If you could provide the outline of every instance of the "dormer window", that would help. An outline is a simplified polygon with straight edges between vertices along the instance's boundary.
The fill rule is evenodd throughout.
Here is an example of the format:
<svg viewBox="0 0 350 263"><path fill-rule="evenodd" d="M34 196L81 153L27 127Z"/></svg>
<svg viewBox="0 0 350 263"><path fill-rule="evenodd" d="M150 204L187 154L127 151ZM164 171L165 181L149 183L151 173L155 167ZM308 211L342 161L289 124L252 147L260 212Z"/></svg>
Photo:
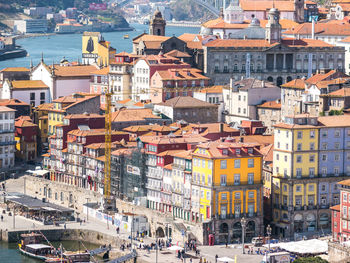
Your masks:
<svg viewBox="0 0 350 263"><path fill-rule="evenodd" d="M248 148L248 152L249 154L253 154L253 148Z"/></svg>
<svg viewBox="0 0 350 263"><path fill-rule="evenodd" d="M223 155L227 155L228 154L228 150L227 149L223 149L222 152Z"/></svg>
<svg viewBox="0 0 350 263"><path fill-rule="evenodd" d="M235 149L236 154L238 155L242 152L241 151L240 149Z"/></svg>
<svg viewBox="0 0 350 263"><path fill-rule="evenodd" d="M303 122L301 118L299 119L298 120L299 125L300 124L304 123Z"/></svg>

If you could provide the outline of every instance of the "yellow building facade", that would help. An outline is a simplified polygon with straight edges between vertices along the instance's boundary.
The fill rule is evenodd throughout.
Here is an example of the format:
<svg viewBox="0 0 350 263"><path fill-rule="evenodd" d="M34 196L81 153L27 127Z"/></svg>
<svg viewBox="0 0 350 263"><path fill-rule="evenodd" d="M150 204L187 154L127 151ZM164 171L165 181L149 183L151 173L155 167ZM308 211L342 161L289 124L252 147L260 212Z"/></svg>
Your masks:
<svg viewBox="0 0 350 263"><path fill-rule="evenodd" d="M223 242L228 241L232 241L240 236L239 224L242 217L250 218L247 236L252 236L260 233L262 224L262 196L263 192L262 185L262 156L254 144L248 144L236 143L229 139L226 141L218 141L200 145L195 150L193 154L193 169L192 173L193 179L200 187L200 215L204 222L212 220L218 238Z"/></svg>

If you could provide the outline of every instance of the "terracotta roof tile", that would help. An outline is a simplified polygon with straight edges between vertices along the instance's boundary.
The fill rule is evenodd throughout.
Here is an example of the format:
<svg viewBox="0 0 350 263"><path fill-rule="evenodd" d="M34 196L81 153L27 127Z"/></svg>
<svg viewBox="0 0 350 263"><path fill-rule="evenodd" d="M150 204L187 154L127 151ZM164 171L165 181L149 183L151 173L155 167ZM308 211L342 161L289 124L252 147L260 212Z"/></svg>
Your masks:
<svg viewBox="0 0 350 263"><path fill-rule="evenodd" d="M223 85L215 85L217 86L213 86L201 89L199 92L202 93L222 93L223 90L225 86Z"/></svg>
<svg viewBox="0 0 350 263"><path fill-rule="evenodd" d="M286 11L294 12L295 10L294 2L292 1L266 1L262 0L258 1L250 0L241 0L240 3L240 7L245 11L265 11L274 7L281 11L281 12Z"/></svg>
<svg viewBox="0 0 350 263"><path fill-rule="evenodd" d="M48 87L43 81L39 80L19 80L17 81L12 81L11 84L14 90L15 89L48 89Z"/></svg>
<svg viewBox="0 0 350 263"><path fill-rule="evenodd" d="M101 69L91 72L91 75L107 75L109 72L109 66L105 67Z"/></svg>
<svg viewBox="0 0 350 263"><path fill-rule="evenodd" d="M350 95L350 88L343 88L332 92L328 94L327 95L331 97L346 97L344 96L349 97Z"/></svg>
<svg viewBox="0 0 350 263"><path fill-rule="evenodd" d="M330 23L317 23L315 25L315 35L322 35L329 36L327 35L346 36L350 36L350 23L346 23L342 22L344 23ZM283 32L284 35L311 35L312 33L312 23L304 23L299 25L293 29Z"/></svg>
<svg viewBox="0 0 350 263"><path fill-rule="evenodd" d="M0 106L0 112L13 112L17 110L15 110L5 106Z"/></svg>
<svg viewBox="0 0 350 263"><path fill-rule="evenodd" d="M61 77L88 77L90 78L91 73L97 70L97 67L92 65L80 65L66 66L54 65L54 71L56 76ZM49 66L50 71L52 67L53 66Z"/></svg>
<svg viewBox="0 0 350 263"><path fill-rule="evenodd" d="M180 69L172 69L157 71L159 75L162 80L207 80L210 79L202 74L201 75L201 70L194 68L188 68L184 69L178 68Z"/></svg>
<svg viewBox="0 0 350 263"><path fill-rule="evenodd" d="M30 70L27 68L23 67L9 67L2 69L0 72L28 72L29 74Z"/></svg>
<svg viewBox="0 0 350 263"><path fill-rule="evenodd" d="M0 99L0 106L11 106L9 105L15 106L20 105L24 106L28 106L30 105L26 103L17 99Z"/></svg>
<svg viewBox="0 0 350 263"><path fill-rule="evenodd" d="M271 47L279 45L279 43L272 43L272 44L265 40L241 39L218 39L210 41L206 44L205 45L205 46L210 47L256 47L271 48Z"/></svg>
<svg viewBox="0 0 350 263"><path fill-rule="evenodd" d="M53 108L54 106L54 104L52 103L44 103L39 105L35 108L38 110L44 110L42 111L46 110L49 110Z"/></svg>
<svg viewBox="0 0 350 263"><path fill-rule="evenodd" d="M331 76L336 73L336 70L330 70L330 71L324 74L316 74L311 77L305 81L308 84L312 84L314 85L323 80Z"/></svg>
<svg viewBox="0 0 350 263"><path fill-rule="evenodd" d="M177 50L173 50L165 54L166 55L179 58L188 58L192 57L186 52L182 52Z"/></svg>
<svg viewBox="0 0 350 263"><path fill-rule="evenodd" d="M192 97L187 96L185 97L177 97L167 100L164 102L157 104L158 105L162 106L166 106L174 108L201 108L216 107L218 106L201 100L196 99Z"/></svg>
<svg viewBox="0 0 350 263"><path fill-rule="evenodd" d="M149 41L163 42L169 39L170 37L165 36L161 36L145 34L139 37L137 37L133 39L133 43L139 43L140 41L144 41L151 42Z"/></svg>
<svg viewBox="0 0 350 263"><path fill-rule="evenodd" d="M281 105L280 101L272 100L274 101L268 101L262 104L258 105L257 106L257 107L262 108L278 109L281 109Z"/></svg>
<svg viewBox="0 0 350 263"><path fill-rule="evenodd" d="M155 115L152 113L152 109L145 108L143 109L121 109L117 111L112 113L112 122L119 122L138 121L143 121L147 119L160 119L160 117Z"/></svg>
<svg viewBox="0 0 350 263"><path fill-rule="evenodd" d="M306 85L305 80L303 79L296 79L292 80L282 85L280 85L284 88L291 88L304 90Z"/></svg>

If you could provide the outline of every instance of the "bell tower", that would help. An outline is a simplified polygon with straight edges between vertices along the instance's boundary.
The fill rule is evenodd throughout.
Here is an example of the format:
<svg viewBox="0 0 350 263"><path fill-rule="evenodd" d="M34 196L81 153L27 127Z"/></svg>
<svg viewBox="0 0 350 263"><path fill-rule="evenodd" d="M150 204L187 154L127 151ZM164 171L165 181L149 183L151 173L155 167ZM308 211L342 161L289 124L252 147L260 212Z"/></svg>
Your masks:
<svg viewBox="0 0 350 263"><path fill-rule="evenodd" d="M165 29L166 23L165 19L163 19L161 12L157 9L154 14L150 22L149 29L149 34L152 35L165 36Z"/></svg>
<svg viewBox="0 0 350 263"><path fill-rule="evenodd" d="M268 43L273 43L280 42L281 40L281 30L282 30L281 26L279 22L280 14L279 10L275 8L271 8L268 13L268 23L266 24L265 33L265 39L270 42Z"/></svg>
<svg viewBox="0 0 350 263"><path fill-rule="evenodd" d="M294 19L295 22L302 23L305 21L304 14L304 0L294 0L294 5L295 9L294 16L295 16Z"/></svg>

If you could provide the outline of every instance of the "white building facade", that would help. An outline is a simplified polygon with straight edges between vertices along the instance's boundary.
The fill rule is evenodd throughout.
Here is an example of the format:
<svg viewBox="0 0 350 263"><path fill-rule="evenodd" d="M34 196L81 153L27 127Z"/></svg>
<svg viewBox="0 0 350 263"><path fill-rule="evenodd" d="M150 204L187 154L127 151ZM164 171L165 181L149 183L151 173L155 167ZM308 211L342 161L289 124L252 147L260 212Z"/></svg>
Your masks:
<svg viewBox="0 0 350 263"><path fill-rule="evenodd" d="M15 121L15 110L4 106L0 106L0 171L8 169L14 167L15 153L15 147L16 143L15 138L15 129L14 125Z"/></svg>

